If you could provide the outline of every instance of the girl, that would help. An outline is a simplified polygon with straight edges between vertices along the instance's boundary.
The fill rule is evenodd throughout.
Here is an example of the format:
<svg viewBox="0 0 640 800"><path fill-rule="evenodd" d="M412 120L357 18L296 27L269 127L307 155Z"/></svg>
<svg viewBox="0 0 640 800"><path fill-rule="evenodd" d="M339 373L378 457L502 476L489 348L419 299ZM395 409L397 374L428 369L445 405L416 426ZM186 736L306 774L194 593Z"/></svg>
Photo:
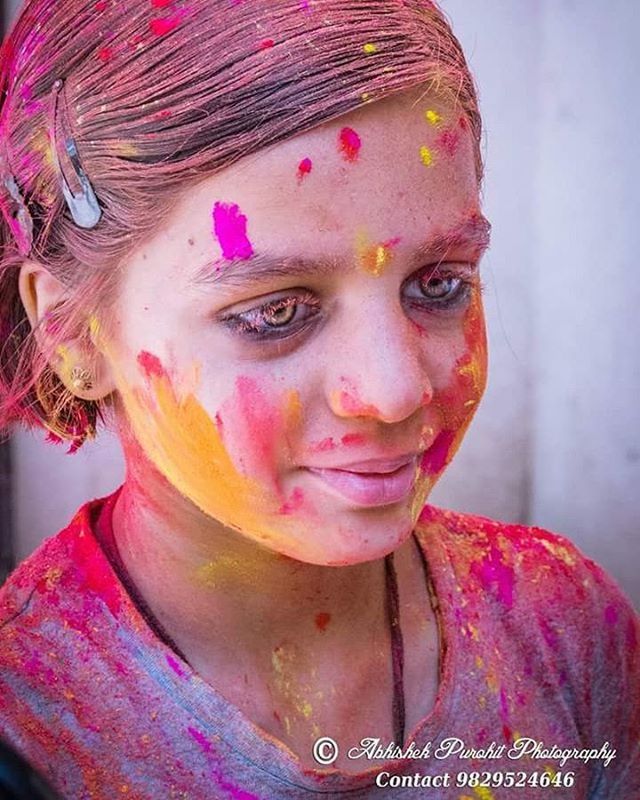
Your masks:
<svg viewBox="0 0 640 800"><path fill-rule="evenodd" d="M84 506L67 529L48 541L14 572L0 594L0 734L65 797L208 798L390 797L401 786L405 797L631 798L639 793L637 619L613 582L568 542L548 532L436 509L424 502L464 437L485 388L487 359L478 267L490 234L479 201L481 124L473 82L458 44L437 6L423 0L270 0L99 0L30 1L23 10L3 53L2 164L3 249L1 282L3 421L39 425L77 449L106 416L118 430L127 463L126 483L113 495Z"/></svg>

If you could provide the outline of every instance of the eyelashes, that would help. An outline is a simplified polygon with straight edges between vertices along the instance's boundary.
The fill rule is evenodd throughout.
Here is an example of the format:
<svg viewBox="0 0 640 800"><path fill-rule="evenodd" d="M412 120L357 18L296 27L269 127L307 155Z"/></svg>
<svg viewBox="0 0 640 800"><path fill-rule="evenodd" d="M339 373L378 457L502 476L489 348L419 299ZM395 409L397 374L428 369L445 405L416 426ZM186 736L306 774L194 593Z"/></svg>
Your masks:
<svg viewBox="0 0 640 800"><path fill-rule="evenodd" d="M321 302L316 294L304 289L289 291L243 311L223 314L219 319L233 334L253 342L281 341L294 337L309 328L322 315ZM414 310L432 315L452 316L466 308L475 289L481 294L485 288L478 279L476 266L470 264L429 266L410 278L402 286L403 299Z"/></svg>

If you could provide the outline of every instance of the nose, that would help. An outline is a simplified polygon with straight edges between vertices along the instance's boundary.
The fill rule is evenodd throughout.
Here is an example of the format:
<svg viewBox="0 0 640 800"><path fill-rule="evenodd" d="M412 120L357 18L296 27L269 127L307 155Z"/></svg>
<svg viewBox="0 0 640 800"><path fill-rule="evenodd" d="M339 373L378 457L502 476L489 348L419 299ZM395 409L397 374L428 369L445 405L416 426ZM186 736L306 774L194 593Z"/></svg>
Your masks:
<svg viewBox="0 0 640 800"><path fill-rule="evenodd" d="M399 313L388 313L383 316L370 314L351 318L346 336L341 336L342 344L333 351L343 355L331 357L332 373L328 394L329 404L333 413L340 417L365 417L388 423L397 423L409 418L422 406L428 405L433 397L433 389L428 370L424 337L406 317L399 308Z"/></svg>

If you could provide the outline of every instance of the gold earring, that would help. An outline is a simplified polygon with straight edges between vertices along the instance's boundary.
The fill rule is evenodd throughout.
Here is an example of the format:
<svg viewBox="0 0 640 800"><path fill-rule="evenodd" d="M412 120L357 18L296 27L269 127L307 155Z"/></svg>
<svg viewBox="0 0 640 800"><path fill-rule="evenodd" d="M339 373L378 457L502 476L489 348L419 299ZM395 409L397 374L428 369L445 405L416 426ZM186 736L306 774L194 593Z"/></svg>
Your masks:
<svg viewBox="0 0 640 800"><path fill-rule="evenodd" d="M91 390L93 387L93 380L91 372L80 366L74 366L71 371L71 383L75 391L84 392Z"/></svg>

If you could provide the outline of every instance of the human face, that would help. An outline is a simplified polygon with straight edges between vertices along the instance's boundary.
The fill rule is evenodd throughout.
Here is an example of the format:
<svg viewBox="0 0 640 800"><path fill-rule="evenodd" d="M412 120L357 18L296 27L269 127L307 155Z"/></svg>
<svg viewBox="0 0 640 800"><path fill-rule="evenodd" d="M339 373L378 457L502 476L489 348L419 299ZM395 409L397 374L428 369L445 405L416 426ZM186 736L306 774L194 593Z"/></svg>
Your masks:
<svg viewBox="0 0 640 800"><path fill-rule="evenodd" d="M142 455L142 469L158 470L175 490L203 513L212 526L231 528L266 548L309 563L332 565L356 563L380 557L398 547L410 534L427 495L459 445L485 388L486 342L477 263L487 241L487 228L480 211L471 136L463 116L414 91L378 102L245 159L196 185L178 204L153 237L126 262L111 336L104 348L116 379L121 413Z"/></svg>

